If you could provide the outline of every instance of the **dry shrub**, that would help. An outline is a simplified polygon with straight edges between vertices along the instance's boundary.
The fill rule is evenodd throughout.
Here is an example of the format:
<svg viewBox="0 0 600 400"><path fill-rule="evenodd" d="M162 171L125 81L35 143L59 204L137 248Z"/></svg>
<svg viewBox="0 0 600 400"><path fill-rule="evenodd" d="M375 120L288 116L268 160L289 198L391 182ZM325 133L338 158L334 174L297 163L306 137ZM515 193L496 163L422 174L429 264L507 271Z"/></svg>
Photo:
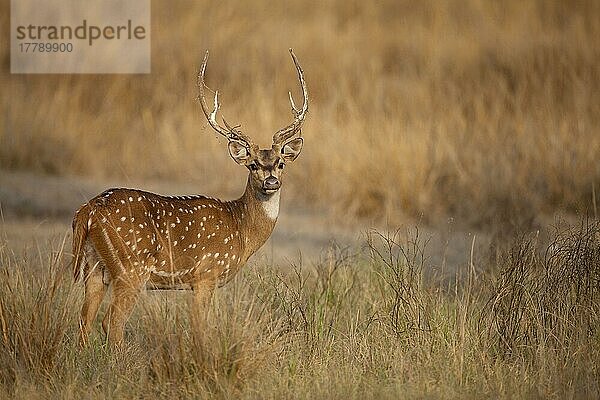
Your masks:
<svg viewBox="0 0 600 400"><path fill-rule="evenodd" d="M271 309L271 313L281 316L283 332L290 337L286 344L296 349L301 347L302 357L308 360L317 360L330 352L335 341L344 310L356 304L351 295L356 289L356 272L352 267L355 257L350 254L348 250L334 245L318 262L308 267L301 263L292 265L291 271L280 272L276 271L259 271L257 275L258 282L257 289L257 297Z"/></svg>
<svg viewBox="0 0 600 400"><path fill-rule="evenodd" d="M541 254L534 238L527 238L517 243L509 254L501 268L495 286L495 294L491 301L492 325L501 356L524 357L536 361L540 351L556 351L568 357L575 355L598 339L600 322L600 224L596 221L586 220L578 227L564 228L556 233L553 240Z"/></svg>
<svg viewBox="0 0 600 400"><path fill-rule="evenodd" d="M368 234L367 241L374 267L374 271L378 278L378 290L387 301L383 306L384 318L393 334L404 341L409 345L414 342L419 342L431 329L431 308L432 298L425 280L424 272L425 264L425 244L419 236L418 230L404 234L400 230L385 235L375 231Z"/></svg>

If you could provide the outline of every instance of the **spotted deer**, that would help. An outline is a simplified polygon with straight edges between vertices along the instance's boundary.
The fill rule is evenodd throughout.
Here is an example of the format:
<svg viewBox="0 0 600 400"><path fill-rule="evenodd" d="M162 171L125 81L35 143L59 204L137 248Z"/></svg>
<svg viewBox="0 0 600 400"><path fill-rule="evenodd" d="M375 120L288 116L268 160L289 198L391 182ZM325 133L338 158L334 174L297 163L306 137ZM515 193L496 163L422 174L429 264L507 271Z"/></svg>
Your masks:
<svg viewBox="0 0 600 400"><path fill-rule="evenodd" d="M207 51L198 74L198 96L203 112L212 128L227 139L229 153L233 160L249 170L245 191L238 200L224 201L200 195L180 196L165 196L135 189L110 189L96 196L77 210L73 220L74 278L84 282L85 296L80 319L81 343L86 343L100 305L110 285L113 299L101 324L110 344L122 342L124 326L140 293L145 289L192 289L197 304L201 306L209 300L215 288L228 282L271 235L278 217L281 182L284 166L297 158L302 148L301 128L308 111L308 95L303 71L294 53L290 50L303 93L303 104L299 109L295 104L290 91L289 96L293 117L293 123L275 132L271 149L261 149L236 126L232 126L223 119L223 125L216 120L220 106L217 90L211 110L205 99L205 73L208 57Z"/></svg>

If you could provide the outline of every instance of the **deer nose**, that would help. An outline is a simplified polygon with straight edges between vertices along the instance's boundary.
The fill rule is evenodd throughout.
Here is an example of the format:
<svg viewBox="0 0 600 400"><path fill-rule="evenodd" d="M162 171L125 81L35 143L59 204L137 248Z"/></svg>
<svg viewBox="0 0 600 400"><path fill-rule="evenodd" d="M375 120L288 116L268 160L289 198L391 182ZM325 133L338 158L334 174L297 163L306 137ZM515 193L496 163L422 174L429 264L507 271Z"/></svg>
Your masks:
<svg viewBox="0 0 600 400"><path fill-rule="evenodd" d="M280 182L277 178L273 176L268 176L263 183L263 189L268 190L276 190L280 188L281 184Z"/></svg>

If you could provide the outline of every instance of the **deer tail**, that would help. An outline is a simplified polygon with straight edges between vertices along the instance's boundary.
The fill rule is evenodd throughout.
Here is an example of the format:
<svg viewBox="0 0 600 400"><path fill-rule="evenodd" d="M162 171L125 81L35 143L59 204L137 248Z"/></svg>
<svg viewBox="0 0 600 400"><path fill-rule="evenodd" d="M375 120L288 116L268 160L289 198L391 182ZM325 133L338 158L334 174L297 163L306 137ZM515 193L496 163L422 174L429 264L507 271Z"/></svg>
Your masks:
<svg viewBox="0 0 600 400"><path fill-rule="evenodd" d="M83 275L83 267L85 258L84 249L84 244L87 238L89 230L89 226L91 221L90 217L89 206L86 204L77 210L72 222L73 234L73 241L72 245L73 257L73 274L76 282L80 280Z"/></svg>

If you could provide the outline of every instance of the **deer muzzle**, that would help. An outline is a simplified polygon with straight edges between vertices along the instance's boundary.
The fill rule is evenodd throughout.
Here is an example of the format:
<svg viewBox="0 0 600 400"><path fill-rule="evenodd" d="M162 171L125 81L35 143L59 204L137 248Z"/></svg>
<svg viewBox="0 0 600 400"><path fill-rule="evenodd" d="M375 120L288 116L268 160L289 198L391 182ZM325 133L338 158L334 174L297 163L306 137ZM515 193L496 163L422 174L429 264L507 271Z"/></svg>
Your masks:
<svg viewBox="0 0 600 400"><path fill-rule="evenodd" d="M263 189L268 192L270 191L274 191L278 190L281 186L281 182L277 178L273 176L269 176L264 180L263 185Z"/></svg>

